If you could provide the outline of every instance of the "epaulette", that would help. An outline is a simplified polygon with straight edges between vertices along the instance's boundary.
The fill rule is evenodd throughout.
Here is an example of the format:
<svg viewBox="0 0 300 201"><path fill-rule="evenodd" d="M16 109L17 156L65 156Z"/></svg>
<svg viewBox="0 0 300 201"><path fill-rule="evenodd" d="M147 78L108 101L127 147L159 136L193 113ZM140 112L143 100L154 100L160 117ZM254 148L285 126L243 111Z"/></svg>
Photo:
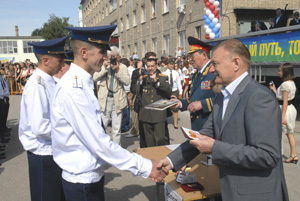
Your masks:
<svg viewBox="0 0 300 201"><path fill-rule="evenodd" d="M82 88L82 80L77 78L79 77L76 75L75 76L73 82L73 88Z"/></svg>
<svg viewBox="0 0 300 201"><path fill-rule="evenodd" d="M38 85L39 84L43 86L45 85L44 80L41 76L38 75L37 78Z"/></svg>
<svg viewBox="0 0 300 201"><path fill-rule="evenodd" d="M157 75L161 76L166 77L168 76L160 73Z"/></svg>
<svg viewBox="0 0 300 201"><path fill-rule="evenodd" d="M148 76L148 74L146 74L143 76L144 78Z"/></svg>

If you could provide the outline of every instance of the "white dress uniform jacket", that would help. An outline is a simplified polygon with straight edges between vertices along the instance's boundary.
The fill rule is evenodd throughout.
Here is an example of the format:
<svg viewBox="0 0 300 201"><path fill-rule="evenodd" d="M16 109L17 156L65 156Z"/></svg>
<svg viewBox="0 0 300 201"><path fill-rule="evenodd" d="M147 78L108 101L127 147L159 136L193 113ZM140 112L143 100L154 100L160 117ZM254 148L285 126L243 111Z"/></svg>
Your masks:
<svg viewBox="0 0 300 201"><path fill-rule="evenodd" d="M29 151L37 155L52 155L51 134L50 106L50 102L53 92L55 85L55 83L52 77L40 69L36 69L36 73L32 74L25 86L21 102L20 116L19 131L19 138L25 150Z"/></svg>
<svg viewBox="0 0 300 201"><path fill-rule="evenodd" d="M103 175L103 167L104 163L109 163L121 170L126 170L131 172L135 175L143 176L145 179L150 175L152 167L151 161L143 158L135 153L131 153L111 141L110 136L105 133L101 124L101 112L99 103L94 93L94 86L92 76L82 68L72 63L69 71L65 74L57 85L53 98L51 119L53 140L53 156L55 161L63 170L62 176L66 181L74 183L93 183L99 181Z"/></svg>

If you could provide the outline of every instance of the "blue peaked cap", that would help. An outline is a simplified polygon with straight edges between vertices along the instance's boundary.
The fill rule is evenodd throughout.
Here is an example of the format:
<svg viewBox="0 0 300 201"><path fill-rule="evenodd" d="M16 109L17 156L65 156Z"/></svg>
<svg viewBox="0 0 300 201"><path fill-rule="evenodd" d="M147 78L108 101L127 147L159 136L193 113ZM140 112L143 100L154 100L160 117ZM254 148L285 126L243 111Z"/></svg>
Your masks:
<svg viewBox="0 0 300 201"><path fill-rule="evenodd" d="M96 44L104 44L108 46L108 47L111 35L117 26L118 25L107 25L105 26L85 27L66 27L64 28L70 31L71 31L71 38L74 39L83 41Z"/></svg>
<svg viewBox="0 0 300 201"><path fill-rule="evenodd" d="M65 36L63 37L51 40L42 41L42 42L29 43L27 44L33 46L33 52L37 54L65 54L65 47L64 49L66 38L67 40L67 36Z"/></svg>
<svg viewBox="0 0 300 201"><path fill-rule="evenodd" d="M74 60L74 56L73 51L67 51L66 53L65 51L66 57L64 60L64 62L73 62Z"/></svg>

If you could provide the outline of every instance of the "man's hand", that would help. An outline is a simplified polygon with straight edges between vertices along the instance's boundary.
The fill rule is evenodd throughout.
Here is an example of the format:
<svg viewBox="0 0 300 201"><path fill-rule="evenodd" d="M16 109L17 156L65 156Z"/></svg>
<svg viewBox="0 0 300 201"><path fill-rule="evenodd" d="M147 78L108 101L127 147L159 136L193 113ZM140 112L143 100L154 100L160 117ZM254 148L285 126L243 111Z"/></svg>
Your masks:
<svg viewBox="0 0 300 201"><path fill-rule="evenodd" d="M109 58L105 58L103 64L104 68L107 69L107 68L110 64L110 59Z"/></svg>
<svg viewBox="0 0 300 201"><path fill-rule="evenodd" d="M156 73L152 73L154 74L150 75L150 77L153 81L154 82L158 81L157 80Z"/></svg>
<svg viewBox="0 0 300 201"><path fill-rule="evenodd" d="M116 65L113 65L111 64L112 71L113 69L117 74L120 68L119 69L119 64L118 61Z"/></svg>
<svg viewBox="0 0 300 201"><path fill-rule="evenodd" d="M181 101L179 99L178 100L176 96L172 95L171 94L171 99L169 100L173 101L177 101L177 105L174 105L173 108L180 108L181 104Z"/></svg>
<svg viewBox="0 0 300 201"><path fill-rule="evenodd" d="M190 103L187 108L191 114L192 113L193 113L202 109L202 106L201 101L196 101L191 103Z"/></svg>
<svg viewBox="0 0 300 201"><path fill-rule="evenodd" d="M165 174L168 175L170 169L171 171L172 167L170 161L166 158L162 159L161 159L157 165L158 170L159 169L162 169Z"/></svg>
<svg viewBox="0 0 300 201"><path fill-rule="evenodd" d="M213 146L215 141L216 140L208 136L200 134L201 135L197 134L195 135L197 135L197 139L193 140L190 140L190 144L191 144L195 147L201 152L199 153L211 153L212 151Z"/></svg>
<svg viewBox="0 0 300 201"><path fill-rule="evenodd" d="M159 182L160 182L164 179L167 174L163 171L163 169L158 167L158 163L154 160L150 160L152 161L152 169L150 175L151 180L158 183Z"/></svg>

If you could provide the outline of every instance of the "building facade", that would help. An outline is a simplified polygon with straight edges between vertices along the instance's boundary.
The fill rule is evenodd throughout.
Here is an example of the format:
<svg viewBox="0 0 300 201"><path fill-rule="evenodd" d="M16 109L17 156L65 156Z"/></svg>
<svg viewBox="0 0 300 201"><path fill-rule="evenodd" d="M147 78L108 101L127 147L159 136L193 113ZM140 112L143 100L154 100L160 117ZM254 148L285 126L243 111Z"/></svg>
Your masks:
<svg viewBox="0 0 300 201"><path fill-rule="evenodd" d="M205 41L205 32L203 27L205 24L203 17L205 13L204 9L205 5L204 0L81 0L82 12L82 18L83 26L96 26L114 24L119 25L114 34L119 37L119 46L122 56L130 57L133 52L138 52L140 58L148 51L156 51L159 57L164 49L168 55L175 55L175 51L178 47L182 47L186 53L188 47L187 40L187 36L193 36ZM220 36L222 37L244 33L250 31L250 21L255 20L264 21L268 27L267 21L271 17L275 17L275 11L278 7L284 9L285 5L288 4L287 11L288 16L291 17L293 12L299 6L296 0L288 0L283 2L279 0L270 1L260 0L246 1L224 0L220 0L220 24L221 22Z"/></svg>

